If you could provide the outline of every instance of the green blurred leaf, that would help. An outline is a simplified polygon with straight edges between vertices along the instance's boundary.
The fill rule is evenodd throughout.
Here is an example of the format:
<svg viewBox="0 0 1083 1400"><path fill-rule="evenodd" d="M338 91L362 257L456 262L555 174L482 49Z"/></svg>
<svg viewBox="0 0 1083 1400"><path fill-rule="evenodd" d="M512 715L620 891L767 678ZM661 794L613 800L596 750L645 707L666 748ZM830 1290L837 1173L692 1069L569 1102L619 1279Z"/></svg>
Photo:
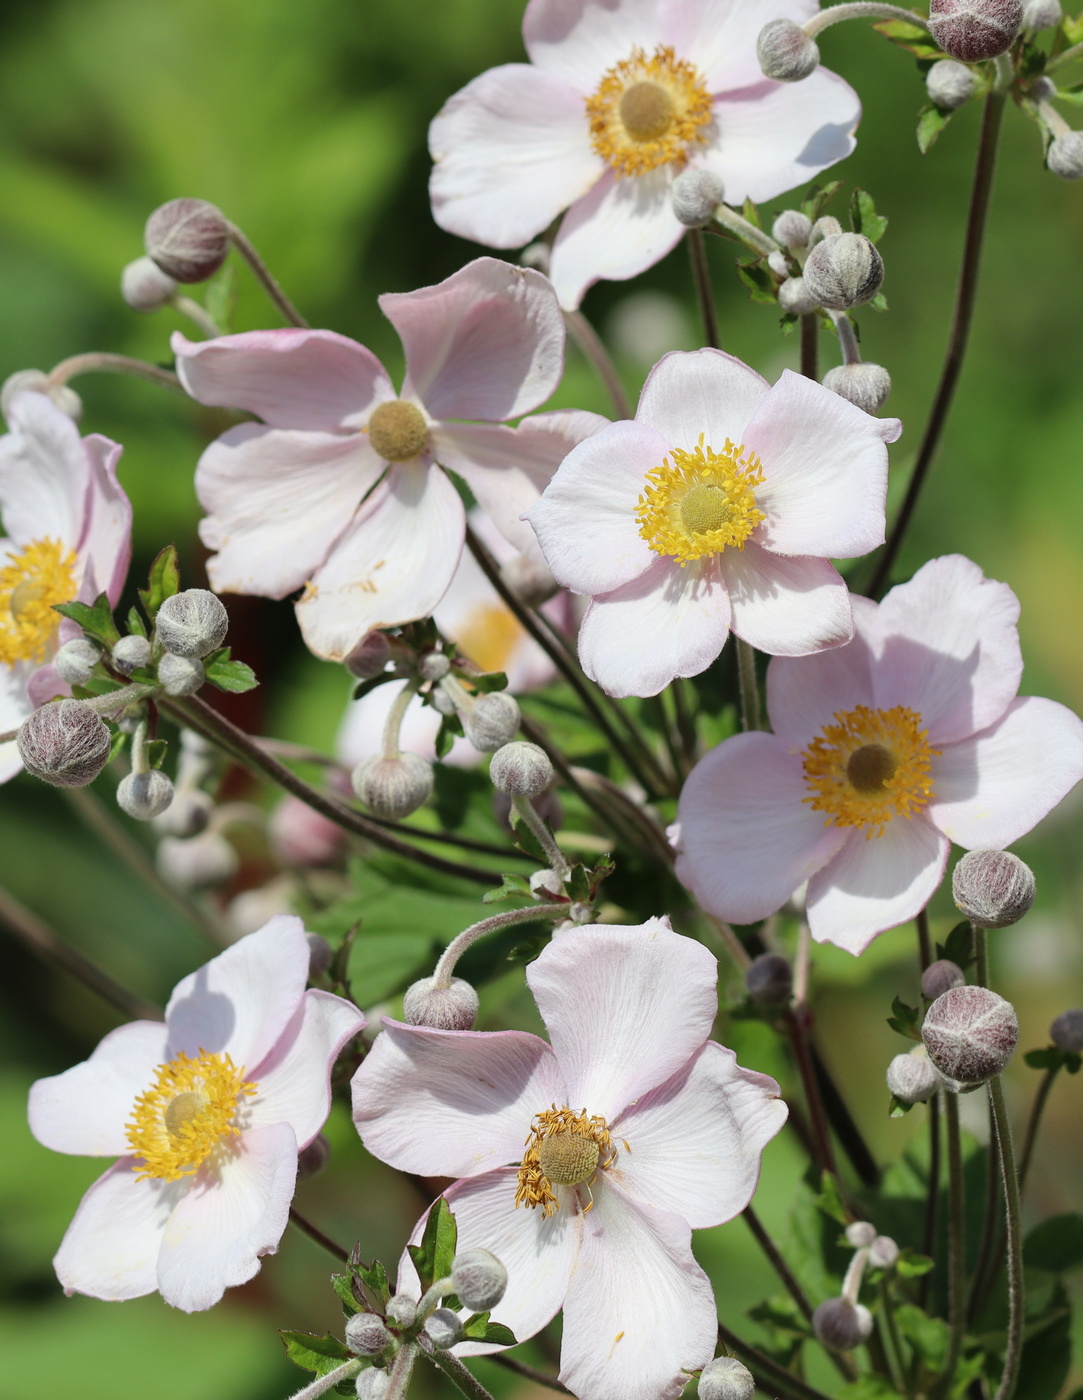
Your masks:
<svg viewBox="0 0 1083 1400"><path fill-rule="evenodd" d="M964 970L973 962L973 937L970 923L965 919L954 925L943 945L937 942L936 947L937 958L951 961Z"/></svg>
<svg viewBox="0 0 1083 1400"><path fill-rule="evenodd" d="M947 57L941 51L926 28L901 20L887 20L872 26L894 43L906 49L920 59L938 60Z"/></svg>
<svg viewBox="0 0 1083 1400"><path fill-rule="evenodd" d="M505 1326L489 1322L490 1313L487 1311L470 1316L463 1325L463 1336L472 1340L487 1342L503 1346L513 1346L517 1344L517 1340L513 1332Z"/></svg>
<svg viewBox="0 0 1083 1400"><path fill-rule="evenodd" d="M110 648L121 638L113 618L107 595L102 592L92 605L76 601L53 605L53 610L79 625L87 635L94 638Z"/></svg>
<svg viewBox="0 0 1083 1400"><path fill-rule="evenodd" d="M890 1097L889 1114L889 1118L899 1118L905 1115L911 1111L913 1104L902 1101L893 1094Z"/></svg>
<svg viewBox="0 0 1083 1400"><path fill-rule="evenodd" d="M302 1369L324 1375L342 1365L344 1361L352 1359L352 1355L342 1342L328 1334L322 1336L279 1329L279 1334L286 1349L286 1354L292 1362Z"/></svg>
<svg viewBox="0 0 1083 1400"><path fill-rule="evenodd" d="M499 888L486 892L481 901L484 904L501 902L513 897L519 898L534 899L528 880L518 875L504 873L501 877L502 882Z"/></svg>
<svg viewBox="0 0 1083 1400"><path fill-rule="evenodd" d="M255 688L259 683L252 669L243 662L230 659L230 647L219 649L203 660L207 681L223 691L231 693L244 693Z"/></svg>
<svg viewBox="0 0 1083 1400"><path fill-rule="evenodd" d="M921 1015L918 1009L903 1002L900 997L896 996L893 1001L892 1006L893 1015L887 1018L887 1024L898 1033L910 1039L917 1041L921 1039L919 1027Z"/></svg>
<svg viewBox="0 0 1083 1400"><path fill-rule="evenodd" d="M148 588L138 590L145 611L152 622L165 599L176 594L180 587L180 580L177 551L175 545L168 545L156 556L149 571Z"/></svg>
<svg viewBox="0 0 1083 1400"><path fill-rule="evenodd" d="M148 633L146 625L142 615L137 608L133 606L129 610L127 616L127 626L129 634L147 637Z"/></svg>
<svg viewBox="0 0 1083 1400"><path fill-rule="evenodd" d="M1062 21L1061 28L1069 45L1074 45L1083 41L1083 11L1078 16L1074 17L1065 16Z"/></svg>
<svg viewBox="0 0 1083 1400"><path fill-rule="evenodd" d="M815 1201L817 1208L830 1218L845 1226L849 1223L850 1217L842 1199L838 1181L832 1173L824 1171L821 1180L821 1190Z"/></svg>
<svg viewBox="0 0 1083 1400"><path fill-rule="evenodd" d="M1049 1319L1047 1325L1034 1328L1028 1315L1028 1326L1019 1367L1019 1381L1015 1393L1015 1400L1056 1400L1069 1374L1071 1367L1071 1309L1069 1295L1059 1279L1044 1313Z"/></svg>
<svg viewBox="0 0 1083 1400"><path fill-rule="evenodd" d="M887 218L877 214L872 196L861 188L855 188L852 193L850 203L850 218L853 231L870 239L874 244L878 242L886 230L888 223Z"/></svg>
<svg viewBox="0 0 1083 1400"><path fill-rule="evenodd" d="M463 730L460 718L457 713L443 716L435 742L435 748L437 759L444 759L451 750L455 737L463 737Z"/></svg>
<svg viewBox="0 0 1083 1400"><path fill-rule="evenodd" d="M756 228L762 228L762 224L760 214L758 208L749 197L746 197L743 204L742 211L743 217Z"/></svg>
<svg viewBox="0 0 1083 1400"><path fill-rule="evenodd" d="M904 1249L896 1261L895 1268L900 1277L920 1277L933 1269L935 1261L927 1256L915 1252L909 1249Z"/></svg>
<svg viewBox="0 0 1083 1400"><path fill-rule="evenodd" d="M835 180L824 185L814 184L808 189L800 207L802 212L813 222L817 220L826 205L842 187L842 180Z"/></svg>
<svg viewBox="0 0 1083 1400"><path fill-rule="evenodd" d="M896 1308L895 1316L898 1329L910 1342L926 1367L934 1372L940 1370L946 1358L950 1335L948 1325L943 1319L930 1317L924 1310L913 1304L902 1304Z"/></svg>
<svg viewBox="0 0 1083 1400"><path fill-rule="evenodd" d="M429 1213L420 1245L407 1245L408 1251L418 1273L422 1292L427 1291L435 1281L449 1275L456 1246L457 1228L454 1216L445 1198L441 1196L434 1203Z"/></svg>
<svg viewBox="0 0 1083 1400"><path fill-rule="evenodd" d="M840 1400L887 1400L889 1396L897 1400L898 1393L886 1377L871 1374L844 1385L836 1392Z"/></svg>
<svg viewBox="0 0 1083 1400"><path fill-rule="evenodd" d="M928 104L920 110L917 131L917 143L922 154L927 153L948 123L953 115L953 111Z"/></svg>
<svg viewBox="0 0 1083 1400"><path fill-rule="evenodd" d="M777 284L764 259L756 259L749 261L737 261L736 266L738 277L748 290L750 299L755 302L777 305Z"/></svg>
<svg viewBox="0 0 1083 1400"><path fill-rule="evenodd" d="M507 686L507 675L502 672L494 672L465 676L463 677L477 693L490 693L505 690Z"/></svg>
<svg viewBox="0 0 1083 1400"><path fill-rule="evenodd" d="M1071 1213L1052 1217L1042 1222L1027 1234L1023 1248L1024 1263L1029 1267L1045 1269L1057 1273L1083 1265L1083 1215Z"/></svg>

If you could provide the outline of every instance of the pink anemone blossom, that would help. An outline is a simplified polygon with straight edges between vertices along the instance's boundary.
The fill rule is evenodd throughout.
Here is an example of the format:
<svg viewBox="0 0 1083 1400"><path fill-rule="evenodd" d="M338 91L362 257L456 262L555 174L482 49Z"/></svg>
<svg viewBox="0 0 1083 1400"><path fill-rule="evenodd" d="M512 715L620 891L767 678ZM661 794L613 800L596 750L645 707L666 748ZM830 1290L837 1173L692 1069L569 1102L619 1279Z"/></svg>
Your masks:
<svg viewBox="0 0 1083 1400"><path fill-rule="evenodd" d="M296 612L306 643L318 656L341 661L367 632L429 615L450 584L464 541L464 510L457 489L437 463L461 476L483 508L516 549L536 552L536 541L518 517L531 505L567 450L595 425L595 414L544 413L510 428L505 421L529 412L550 397L563 372L564 322L550 284L539 272L481 257L436 286L380 297L380 306L399 333L405 352L407 374L399 397L381 363L363 346L331 331L295 329L253 332L196 343L174 336L179 375L187 391L201 403L245 409L263 420L229 429L202 454L195 489L206 512L200 535L213 551L207 569L214 589L280 598L304 586Z"/></svg>
<svg viewBox="0 0 1083 1400"><path fill-rule="evenodd" d="M26 391L15 394L7 411L11 431L0 438L0 510L8 537L0 541L0 730L15 729L37 704L69 691L50 662L59 644L83 632L53 610L53 605L72 601L92 602L103 592L115 606L124 583L130 559L132 507L117 478L117 464L123 448L97 433L81 439L73 420L42 393ZM0 746L0 782L12 777L22 766L14 742Z"/></svg>
<svg viewBox="0 0 1083 1400"><path fill-rule="evenodd" d="M395 1167L418 1174L462 1178L444 1194L457 1219L459 1248L485 1247L508 1268L509 1288L492 1315L523 1341L564 1308L561 1381L585 1400L672 1400L715 1350L716 1314L711 1285L690 1251L690 1231L728 1221L745 1207L756 1189L762 1150L787 1118L774 1080L738 1066L733 1052L707 1039L717 1010L715 959L697 942L675 934L665 918L634 927L594 926L559 932L526 974L551 1042L520 1031L447 1032L385 1020L383 1030L354 1080L354 1117L366 1148ZM398 1287L417 1293L417 1276L404 1255ZM490 1344L464 1343L455 1349L464 1356L494 1350Z"/></svg>
<svg viewBox="0 0 1083 1400"><path fill-rule="evenodd" d="M715 349L664 355L645 382L634 421L616 422L572 449L528 516L554 577L564 586L592 597L579 634L579 655L586 673L613 696L654 696L676 677L699 674L718 656L730 630L756 648L774 655L802 655L847 643L854 631L848 591L829 559L862 556L884 540L888 444L901 434L900 420L874 418L813 381L786 370L773 387L740 361Z"/></svg>
<svg viewBox="0 0 1083 1400"><path fill-rule="evenodd" d="M671 250L685 231L671 210L673 177L685 168L705 169L721 179L728 204L767 200L804 183L851 152L861 107L851 87L821 67L800 83L784 84L764 79L755 53L756 39L766 21L783 17L802 23L818 11L817 0L563 0L529 0L522 30L530 64L509 64L484 72L449 100L431 124L429 142L434 163L430 191L436 223L455 234L497 248L519 248L546 228L567 209L553 248L550 272L562 305L573 310L598 278L622 280L636 276Z"/></svg>
<svg viewBox="0 0 1083 1400"><path fill-rule="evenodd" d="M813 938L859 954L877 934L917 915L940 884L952 841L966 849L1005 847L1025 834L1083 777L1083 723L1064 706L1043 698L1016 698L1023 667L1017 631L1018 601L1006 584L985 579L978 566L958 554L932 560L877 604L855 596L856 637L849 646L814 657L772 660L767 672L767 702L773 733L744 733L724 741L695 767L681 794L678 873L706 911L741 924L769 916L807 879L807 918Z"/></svg>
<svg viewBox="0 0 1083 1400"><path fill-rule="evenodd" d="M167 1302L190 1313L213 1306L226 1288L244 1283L258 1271L260 1257L275 1251L286 1225L296 1177L298 1152L315 1138L330 1112L330 1068L346 1042L365 1027L365 1018L350 1003L320 990L306 990L310 953L303 925L295 916L277 916L177 984L163 1022L135 1021L108 1033L87 1061L31 1087L29 1109L30 1129L42 1144L59 1152L121 1158L88 1189L53 1261L64 1291L115 1301L159 1291Z"/></svg>

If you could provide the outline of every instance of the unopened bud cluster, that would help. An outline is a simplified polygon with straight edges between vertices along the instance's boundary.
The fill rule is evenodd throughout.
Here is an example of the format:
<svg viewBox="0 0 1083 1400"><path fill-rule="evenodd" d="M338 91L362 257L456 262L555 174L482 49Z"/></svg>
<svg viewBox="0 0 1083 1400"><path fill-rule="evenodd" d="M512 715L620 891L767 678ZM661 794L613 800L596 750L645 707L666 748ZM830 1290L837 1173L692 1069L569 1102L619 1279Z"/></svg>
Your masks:
<svg viewBox="0 0 1083 1400"><path fill-rule="evenodd" d="M841 232L824 237L810 252L804 266L803 275L805 287L818 305L833 310L847 310L871 300L878 292L883 281L884 269L882 258L870 239L859 233Z"/></svg>

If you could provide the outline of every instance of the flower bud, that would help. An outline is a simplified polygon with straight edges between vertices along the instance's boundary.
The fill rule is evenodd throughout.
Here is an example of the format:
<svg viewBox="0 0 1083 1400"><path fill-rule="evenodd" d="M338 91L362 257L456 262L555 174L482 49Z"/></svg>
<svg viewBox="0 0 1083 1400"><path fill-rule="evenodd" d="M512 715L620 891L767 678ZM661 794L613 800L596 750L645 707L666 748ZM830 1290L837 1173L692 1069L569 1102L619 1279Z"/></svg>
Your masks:
<svg viewBox="0 0 1083 1400"><path fill-rule="evenodd" d="M443 688L435 688L430 692L430 697L433 708L440 714L446 717L453 715L456 711L455 701Z"/></svg>
<svg viewBox="0 0 1083 1400"><path fill-rule="evenodd" d="M874 244L864 235L853 233L840 233L827 236L813 248L806 261L803 272L806 288L819 304L832 310L845 310L870 301L879 290L884 276L883 262Z"/></svg>
<svg viewBox="0 0 1083 1400"><path fill-rule="evenodd" d="M230 239L228 222L220 210L206 201L190 198L173 199L156 209L147 220L144 236L146 251L160 269L177 282L189 284L205 281L222 265L229 250Z"/></svg>
<svg viewBox="0 0 1083 1400"><path fill-rule="evenodd" d="M542 868L534 872L529 879L530 890L535 897L546 900L559 896L563 893L563 883L558 875L552 869Z"/></svg>
<svg viewBox="0 0 1083 1400"><path fill-rule="evenodd" d="M367 634L354 648L345 659L345 665L352 675L362 680L373 679L382 674L391 658L392 650L390 642L383 632L374 631Z"/></svg>
<svg viewBox="0 0 1083 1400"><path fill-rule="evenodd" d="M868 1309L860 1304L854 1304L841 1297L827 1300L815 1309L812 1320L813 1329L819 1340L832 1349L842 1351L852 1350L868 1338L872 1329L872 1317Z"/></svg>
<svg viewBox="0 0 1083 1400"><path fill-rule="evenodd" d="M746 990L752 1000L767 1005L779 1005L789 1001L792 993L793 976L790 961L780 954L763 953L756 957L746 969L744 978Z"/></svg>
<svg viewBox="0 0 1083 1400"><path fill-rule="evenodd" d="M441 680L450 672L450 661L445 653L433 651L421 656L418 663L418 673L423 681L437 682Z"/></svg>
<svg viewBox="0 0 1083 1400"><path fill-rule="evenodd" d="M180 787L175 792L173 801L167 809L154 819L156 828L164 834L179 838L189 838L197 835L205 830L214 811L214 803L211 797L202 790Z"/></svg>
<svg viewBox="0 0 1083 1400"><path fill-rule="evenodd" d="M1032 31L1054 28L1060 24L1063 17L1063 11L1060 0L1026 0L1023 9L1022 26L1025 30Z"/></svg>
<svg viewBox="0 0 1083 1400"><path fill-rule="evenodd" d="M1018 1040L1018 1021L1013 1007L1003 998L984 987L964 986L948 990L929 1006L922 1029L922 1038L931 1061L942 1074L964 1085L979 1085L1002 1071L1010 1059Z"/></svg>
<svg viewBox="0 0 1083 1400"><path fill-rule="evenodd" d="M205 681L205 670L201 661L196 658L178 656L167 651L158 662L157 671L157 680L168 696L180 698L196 693Z"/></svg>
<svg viewBox="0 0 1083 1400"><path fill-rule="evenodd" d="M1022 0L930 0L928 22L929 30L939 47L952 58L968 64L990 59L1008 51L1021 27L1023 14Z"/></svg>
<svg viewBox="0 0 1083 1400"><path fill-rule="evenodd" d="M473 1026L478 1012L479 1000L476 990L463 979L452 977L448 988L435 987L433 977L425 977L412 984L404 994L403 1003L404 1019L410 1024L445 1030L470 1030Z"/></svg>
<svg viewBox="0 0 1083 1400"><path fill-rule="evenodd" d="M425 1322L424 1330L437 1350L445 1350L455 1345L462 1337L462 1324L456 1313L450 1309L441 1307L435 1310Z"/></svg>
<svg viewBox="0 0 1083 1400"><path fill-rule="evenodd" d="M221 646L228 629L228 615L224 606L214 593L200 588L191 588L164 599L156 616L156 637L166 651L181 657L205 657Z"/></svg>
<svg viewBox="0 0 1083 1400"><path fill-rule="evenodd" d="M432 764L417 754L402 751L396 758L371 757L362 761L353 771L351 778L353 789L360 801L376 816L385 820L398 820L417 810L431 795L434 780Z"/></svg>
<svg viewBox="0 0 1083 1400"><path fill-rule="evenodd" d="M780 249L774 249L767 255L767 262L770 269L780 277L789 277L790 263L786 253Z"/></svg>
<svg viewBox="0 0 1083 1400"><path fill-rule="evenodd" d="M15 372L8 377L0 388L0 412L8 418L11 404L16 395L22 392L38 392L49 398L51 402L75 422L79 422L84 411L81 397L67 384L54 384L47 374L38 369L28 369Z"/></svg>
<svg viewBox="0 0 1083 1400"><path fill-rule="evenodd" d="M771 233L775 241L790 249L801 250L807 246L812 230L812 223L805 214L797 210L788 209L781 212L773 222Z"/></svg>
<svg viewBox="0 0 1083 1400"><path fill-rule="evenodd" d="M832 235L842 234L843 230L841 225L836 217L828 215L823 215L817 219L813 226L809 241L810 245L814 245Z"/></svg>
<svg viewBox="0 0 1083 1400"><path fill-rule="evenodd" d="M70 685L84 685L90 678L101 657L100 649L86 638L76 638L60 647L54 658L54 665L61 680Z"/></svg>
<svg viewBox="0 0 1083 1400"><path fill-rule="evenodd" d="M923 997L933 1002L946 991L966 984L966 977L962 969L951 960L941 959L932 963L923 973L921 979L921 990Z"/></svg>
<svg viewBox="0 0 1083 1400"><path fill-rule="evenodd" d="M108 760L112 742L110 730L91 708L79 700L61 699L42 706L31 713L21 724L16 737L17 748L27 771L51 785L61 787L80 787L91 783L100 773Z"/></svg>
<svg viewBox="0 0 1083 1400"><path fill-rule="evenodd" d="M846 1227L845 1234L848 1243L856 1249L868 1247L876 1237L876 1228L868 1221L854 1221Z"/></svg>
<svg viewBox="0 0 1083 1400"><path fill-rule="evenodd" d="M370 1367L361 1371L355 1381L355 1390L358 1400L383 1400L390 1386L390 1376L386 1370L374 1367Z"/></svg>
<svg viewBox="0 0 1083 1400"><path fill-rule="evenodd" d="M953 110L965 105L974 94L977 87L977 78L971 69L950 59L936 61L926 73L926 87L929 100L939 108Z"/></svg>
<svg viewBox="0 0 1083 1400"><path fill-rule="evenodd" d="M724 195L724 188L721 179L711 171L704 169L686 169L677 176L672 185L671 196L673 214L682 225L693 228L702 226L711 221Z"/></svg>
<svg viewBox="0 0 1083 1400"><path fill-rule="evenodd" d="M1047 168L1062 179L1071 180L1083 178L1083 131L1070 131L1058 136L1051 142L1046 154Z"/></svg>
<svg viewBox="0 0 1083 1400"><path fill-rule="evenodd" d="M183 890L196 891L220 887L228 882L235 874L239 863L237 854L230 842L216 832L208 831L193 838L185 840L167 837L160 842L156 854L156 863L159 871L169 883Z"/></svg>
<svg viewBox="0 0 1083 1400"><path fill-rule="evenodd" d="M120 283L121 297L133 309L142 313L153 313L169 303L177 291L177 281L163 271L150 257L145 256L130 262L123 270Z"/></svg>
<svg viewBox="0 0 1083 1400"><path fill-rule="evenodd" d="M111 652L111 660L115 669L126 675L130 675L134 670L144 667L150 662L152 651L151 644L147 638L136 633L120 638L114 645Z"/></svg>
<svg viewBox="0 0 1083 1400"><path fill-rule="evenodd" d="M884 1269L893 1267L899 1257L900 1249L894 1240L886 1236L878 1235L869 1246L869 1263L874 1267Z"/></svg>
<svg viewBox="0 0 1083 1400"><path fill-rule="evenodd" d="M776 19L765 25L758 36L756 50L761 69L765 76L773 80L785 82L799 81L810 75L819 65L820 55L817 45L797 24L787 19Z"/></svg>
<svg viewBox="0 0 1083 1400"><path fill-rule="evenodd" d="M968 851L956 865L952 877L952 892L957 908L976 926L982 928L998 928L1013 925L1027 913L1035 899L1035 878L1028 866L1011 852L998 850Z"/></svg>
<svg viewBox="0 0 1083 1400"><path fill-rule="evenodd" d="M1054 1045L1059 1049L1066 1052L1083 1052L1083 1009L1073 1008L1062 1012L1053 1022L1050 1028L1050 1037Z"/></svg>
<svg viewBox="0 0 1083 1400"><path fill-rule="evenodd" d="M307 932L306 936L309 948L309 978L313 979L326 973L331 964L333 957L333 951L329 943L321 935Z"/></svg>
<svg viewBox="0 0 1083 1400"><path fill-rule="evenodd" d="M891 391L891 379L887 370L879 365L867 361L834 367L826 373L822 381L824 386L869 414L874 414L882 407Z"/></svg>
<svg viewBox="0 0 1083 1400"><path fill-rule="evenodd" d="M897 1100L905 1104L912 1104L924 1101L931 1097L939 1086L940 1080L923 1047L915 1046L911 1052L897 1055L890 1062L886 1073L887 1087Z"/></svg>
<svg viewBox="0 0 1083 1400"><path fill-rule="evenodd" d="M536 796L545 791L553 781L554 772L550 759L538 745L525 741L514 741L504 745L495 752L490 762L489 776L493 784L499 791L513 795Z"/></svg>
<svg viewBox="0 0 1083 1400"><path fill-rule="evenodd" d="M122 810L135 820L148 821L165 811L173 800L174 788L171 779L158 769L151 769L145 772L132 773L123 778L117 788L117 801Z"/></svg>
<svg viewBox="0 0 1083 1400"><path fill-rule="evenodd" d="M465 1307L474 1312L489 1311L500 1303L506 1290L508 1278L506 1269L500 1260L485 1248L470 1248L455 1255L452 1264L451 1275L454 1291Z"/></svg>
<svg viewBox="0 0 1083 1400"><path fill-rule="evenodd" d="M348 1348L357 1355L372 1356L380 1354L391 1344L392 1337L382 1317L369 1312L357 1312L345 1324L345 1341Z"/></svg>
<svg viewBox="0 0 1083 1400"><path fill-rule="evenodd" d="M513 697L505 692L498 691L479 695L468 712L462 716L465 736L473 746L481 752L494 752L513 740L520 726L521 716L519 706Z"/></svg>
<svg viewBox="0 0 1083 1400"><path fill-rule="evenodd" d="M697 1392L700 1400L752 1400L756 1388L754 1378L747 1368L735 1357L725 1356L713 1359L704 1366L698 1382Z"/></svg>
<svg viewBox="0 0 1083 1400"><path fill-rule="evenodd" d="M794 315L805 315L818 310L819 304L810 292L804 278L800 276L791 276L778 287L778 299L780 307L784 312Z"/></svg>
<svg viewBox="0 0 1083 1400"><path fill-rule="evenodd" d="M500 568L500 579L514 595L528 607L539 607L558 592L559 586L548 567L543 561L524 554L516 554Z"/></svg>
<svg viewBox="0 0 1083 1400"><path fill-rule="evenodd" d="M385 1309L385 1313L387 1320L397 1327L406 1328L412 1325L415 1321L417 1308L417 1301L405 1294L396 1294L389 1299Z"/></svg>
<svg viewBox="0 0 1083 1400"><path fill-rule="evenodd" d="M298 1180L308 1180L320 1174L328 1164L331 1151L330 1144L325 1136L320 1132L298 1155Z"/></svg>

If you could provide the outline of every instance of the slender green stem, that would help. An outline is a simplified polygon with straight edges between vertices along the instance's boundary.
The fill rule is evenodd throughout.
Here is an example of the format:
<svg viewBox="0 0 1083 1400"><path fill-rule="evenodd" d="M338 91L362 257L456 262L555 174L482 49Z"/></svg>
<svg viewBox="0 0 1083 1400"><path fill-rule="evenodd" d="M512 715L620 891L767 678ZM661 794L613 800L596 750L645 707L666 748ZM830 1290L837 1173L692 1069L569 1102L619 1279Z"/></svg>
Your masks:
<svg viewBox="0 0 1083 1400"><path fill-rule="evenodd" d="M526 906L517 910L505 911L491 916L474 924L459 934L445 950L436 964L432 978L434 987L445 989L449 987L455 965L466 950L476 942L494 932L522 923L567 917L570 906L566 903L546 903Z"/></svg>
<svg viewBox="0 0 1083 1400"><path fill-rule="evenodd" d="M828 1400L827 1396L795 1375L767 1354L746 1343L720 1321L717 1325L720 1340L746 1364L765 1394L776 1396L781 1400Z"/></svg>
<svg viewBox="0 0 1083 1400"><path fill-rule="evenodd" d="M760 729L760 701L754 648L743 639L735 637L737 654L741 709L742 728L747 731Z"/></svg>
<svg viewBox="0 0 1083 1400"><path fill-rule="evenodd" d="M989 1108L990 1130L990 1147L987 1155L986 1192L978 1256L972 1275L967 1312L967 1325L974 1328L983 1303L988 1284L999 1265L999 1206L1001 1192L998 1155L994 1150L996 1128L991 1102Z"/></svg>
<svg viewBox="0 0 1083 1400"><path fill-rule="evenodd" d="M922 1254L934 1259L939 1206L941 1167L941 1117L939 1093L934 1093L927 1103L929 1140L929 1160L922 1237ZM918 1288L918 1302L923 1307L927 1304L932 1274L926 1273L920 1277Z"/></svg>
<svg viewBox="0 0 1083 1400"><path fill-rule="evenodd" d="M216 338L222 335L221 329L201 304L186 296L178 293L171 298L171 303L174 308L192 322L207 338Z"/></svg>
<svg viewBox="0 0 1083 1400"><path fill-rule="evenodd" d="M881 1304L880 1313L887 1339L886 1353L892 1381L897 1391L902 1395L909 1396L910 1391L906 1381L906 1368L901 1337L898 1329L893 1296L887 1280L882 1277L879 1282L878 1288Z"/></svg>
<svg viewBox="0 0 1083 1400"><path fill-rule="evenodd" d="M496 1364L526 1379L560 1393L570 1395L571 1393L559 1380L503 1352L494 1352L478 1359Z"/></svg>
<svg viewBox="0 0 1083 1400"><path fill-rule="evenodd" d="M396 1355L389 1372L389 1384L385 1394L385 1400L405 1400L410 1380L420 1349L416 1342L406 1342Z"/></svg>
<svg viewBox="0 0 1083 1400"><path fill-rule="evenodd" d="M853 19L897 19L928 30L928 17L892 4L876 3L871 0L856 0L856 2L839 4L820 12L803 25L805 33L812 39L833 23Z"/></svg>
<svg viewBox="0 0 1083 1400"><path fill-rule="evenodd" d="M689 706L689 682L682 678L676 678L669 688L673 699L678 731L686 766L689 770L698 760L698 740L694 715Z"/></svg>
<svg viewBox="0 0 1083 1400"><path fill-rule="evenodd" d="M229 223L228 228L230 239L256 276L270 299L289 323L296 328L308 328L308 323L286 295L248 238L237 226Z"/></svg>
<svg viewBox="0 0 1083 1400"><path fill-rule="evenodd" d="M818 382L818 360L819 316L817 312L810 312L800 317L800 373L806 377Z"/></svg>
<svg viewBox="0 0 1083 1400"><path fill-rule="evenodd" d="M292 1395L288 1400L316 1400L330 1391L339 1383L357 1375L362 1368L357 1360L350 1360L317 1378Z"/></svg>
<svg viewBox="0 0 1083 1400"><path fill-rule="evenodd" d="M723 203L716 208L713 218L720 225L732 233L749 248L763 257L780 250L780 246L775 239L766 234L734 209Z"/></svg>
<svg viewBox="0 0 1083 1400"><path fill-rule="evenodd" d="M350 1252L329 1237L291 1205L289 1211L289 1217L292 1223L318 1245L342 1263L348 1262L350 1258Z"/></svg>
<svg viewBox="0 0 1083 1400"><path fill-rule="evenodd" d="M693 278L707 346L711 348L720 348L720 335L703 231L692 227L686 234Z"/></svg>
<svg viewBox="0 0 1083 1400"><path fill-rule="evenodd" d="M608 392L618 419L625 420L633 418L633 410L624 390L620 377L603 341L581 311L564 311L565 324L569 334L585 358L592 366Z"/></svg>
<svg viewBox="0 0 1083 1400"><path fill-rule="evenodd" d="M54 385L63 385L81 374L98 371L121 373L140 378L181 393L185 392L177 375L172 371L138 359L108 352L87 352L61 361L49 373L48 378Z"/></svg>
<svg viewBox="0 0 1083 1400"><path fill-rule="evenodd" d="M993 1400L1009 1400L1015 1388L1022 1348L1025 1304L1020 1209L1020 1196L1010 1126L1000 1076L995 1076L989 1083L990 1100L996 1127L996 1139L1005 1194L1005 1218L1007 1245L1009 1314L1005 1358L1001 1379Z"/></svg>
<svg viewBox="0 0 1083 1400"><path fill-rule="evenodd" d="M948 1393L961 1354L966 1322L966 1260L964 1178L957 1095L943 1091L947 1135L949 1178L948 1260L949 1306L949 1346L944 1368L932 1392L938 1398Z"/></svg>
<svg viewBox="0 0 1083 1400"><path fill-rule="evenodd" d="M484 1387L460 1360L446 1351L430 1351L426 1348L426 1355L448 1378L468 1400L493 1400L491 1393Z"/></svg>
<svg viewBox="0 0 1083 1400"><path fill-rule="evenodd" d="M1025 1132L1018 1168L1018 1188L1021 1196L1024 1190L1031 1163L1041 1118L1053 1084L1062 1066L1058 1064L1047 1069L1037 1090Z"/></svg>
<svg viewBox="0 0 1083 1400"><path fill-rule="evenodd" d="M922 908L917 915L915 920L919 949L919 960L921 971L924 972L931 964L933 960L932 955L933 951L929 927L927 909Z"/></svg>
<svg viewBox="0 0 1083 1400"><path fill-rule="evenodd" d="M562 882L567 881L571 872L568 862L545 823L536 810L529 798L521 794L514 794L512 798L512 809L515 815L528 827L542 849L552 870Z"/></svg>
<svg viewBox="0 0 1083 1400"><path fill-rule="evenodd" d="M986 930L972 923L972 945L975 963L975 984L982 987L989 987L988 943Z"/></svg>

